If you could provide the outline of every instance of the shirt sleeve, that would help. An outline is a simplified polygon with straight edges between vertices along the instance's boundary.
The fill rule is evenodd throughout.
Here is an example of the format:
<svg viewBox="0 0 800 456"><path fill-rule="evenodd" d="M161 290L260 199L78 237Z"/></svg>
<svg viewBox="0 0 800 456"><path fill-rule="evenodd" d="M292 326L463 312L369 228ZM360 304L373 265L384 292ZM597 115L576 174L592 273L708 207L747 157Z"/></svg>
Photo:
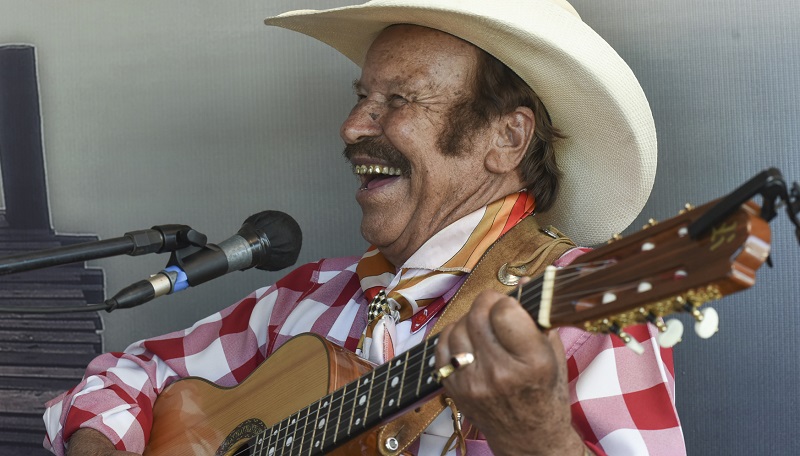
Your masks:
<svg viewBox="0 0 800 456"><path fill-rule="evenodd" d="M158 394L176 380L189 376L200 376L223 386L234 386L248 376L266 357L270 316L276 302L286 300L281 296L296 296L295 290L310 287L309 279L319 264L313 263L299 268L271 287L260 289L228 308L198 322L190 328L132 344L124 352L108 353L99 356L90 363L81 382L77 386L48 402L43 416L47 432L44 442L45 448L60 456L66 454L66 443L74 432L81 428L92 428L102 433L120 450L143 452L149 437L152 421L152 408Z"/></svg>
<svg viewBox="0 0 800 456"><path fill-rule="evenodd" d="M573 424L584 438L586 446L599 456L623 454L652 455L686 455L685 445L675 404L675 385L672 349L661 348L657 342L658 331L653 325L641 324L626 328L627 332L644 346L644 354L638 355L615 336L588 333L576 328L559 328L559 334L564 345L567 362ZM556 266L566 266L588 249L573 249L556 262Z"/></svg>

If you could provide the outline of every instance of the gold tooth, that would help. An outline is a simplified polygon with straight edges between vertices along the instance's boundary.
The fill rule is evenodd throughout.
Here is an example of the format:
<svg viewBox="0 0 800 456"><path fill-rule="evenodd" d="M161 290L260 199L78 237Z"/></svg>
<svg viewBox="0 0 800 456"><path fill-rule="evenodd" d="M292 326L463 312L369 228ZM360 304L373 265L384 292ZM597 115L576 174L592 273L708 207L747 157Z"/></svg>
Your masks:
<svg viewBox="0 0 800 456"><path fill-rule="evenodd" d="M368 174L383 174L397 176L401 176L402 174L400 168L386 166L376 165L357 165L353 167L355 174L363 175Z"/></svg>

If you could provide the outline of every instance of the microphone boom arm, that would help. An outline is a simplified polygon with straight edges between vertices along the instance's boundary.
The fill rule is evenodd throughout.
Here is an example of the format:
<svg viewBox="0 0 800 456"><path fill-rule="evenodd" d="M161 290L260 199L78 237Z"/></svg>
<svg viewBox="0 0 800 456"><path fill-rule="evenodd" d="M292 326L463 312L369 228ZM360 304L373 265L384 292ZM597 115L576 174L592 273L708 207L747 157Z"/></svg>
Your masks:
<svg viewBox="0 0 800 456"><path fill-rule="evenodd" d="M21 253L0 259L0 275L5 275L55 266L65 264L122 255L136 256L146 254L180 250L190 246L206 246L207 237L188 226L171 224L155 226L148 230L130 231L121 237L32 252Z"/></svg>

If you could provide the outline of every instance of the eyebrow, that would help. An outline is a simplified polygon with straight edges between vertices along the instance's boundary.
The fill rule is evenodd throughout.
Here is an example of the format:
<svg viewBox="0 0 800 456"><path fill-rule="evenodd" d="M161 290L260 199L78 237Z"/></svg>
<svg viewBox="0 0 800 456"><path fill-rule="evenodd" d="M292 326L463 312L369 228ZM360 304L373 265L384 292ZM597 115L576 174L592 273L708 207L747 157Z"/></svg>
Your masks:
<svg viewBox="0 0 800 456"><path fill-rule="evenodd" d="M398 91L415 92L407 80L398 77L388 82L388 86L390 90L394 91ZM352 83L352 90L356 93L364 90L364 87L360 79L354 79Z"/></svg>

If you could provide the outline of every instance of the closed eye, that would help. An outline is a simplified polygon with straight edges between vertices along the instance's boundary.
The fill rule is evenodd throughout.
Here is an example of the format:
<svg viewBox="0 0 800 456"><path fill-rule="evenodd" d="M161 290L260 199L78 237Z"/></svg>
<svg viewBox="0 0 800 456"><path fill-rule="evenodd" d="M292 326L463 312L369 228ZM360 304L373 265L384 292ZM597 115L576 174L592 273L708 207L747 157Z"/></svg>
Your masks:
<svg viewBox="0 0 800 456"><path fill-rule="evenodd" d="M391 95L389 99L389 105L393 107L399 107L404 105L408 103L408 101L405 97L398 95L394 94L396 95Z"/></svg>

